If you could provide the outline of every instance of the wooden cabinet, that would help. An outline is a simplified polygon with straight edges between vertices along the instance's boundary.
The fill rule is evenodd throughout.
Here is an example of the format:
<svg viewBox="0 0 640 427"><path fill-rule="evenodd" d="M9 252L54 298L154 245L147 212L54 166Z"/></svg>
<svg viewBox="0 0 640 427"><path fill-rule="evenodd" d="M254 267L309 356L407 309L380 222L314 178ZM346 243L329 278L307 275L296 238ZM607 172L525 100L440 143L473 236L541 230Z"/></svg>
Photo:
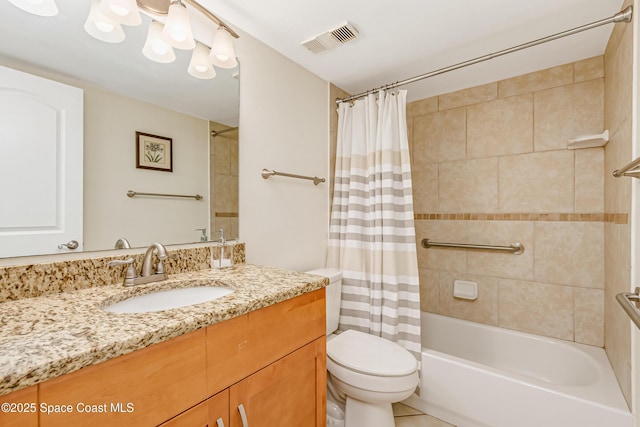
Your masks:
<svg viewBox="0 0 640 427"><path fill-rule="evenodd" d="M230 388L230 427L244 427L243 415L248 426L263 427L282 426L293 427L326 426L326 383L321 380L326 378L325 339L322 337L253 374Z"/></svg>
<svg viewBox="0 0 640 427"><path fill-rule="evenodd" d="M38 411L19 418L0 413L0 425L26 427L39 425L43 427L68 426L111 426L216 427L243 426L240 407L250 426L324 427L326 423L325 290L321 289L143 349L42 383L0 398L0 402L31 402L39 404ZM42 411L43 404L54 412Z"/></svg>
<svg viewBox="0 0 640 427"><path fill-rule="evenodd" d="M229 427L229 390L227 389L166 422L160 425L162 427Z"/></svg>
<svg viewBox="0 0 640 427"><path fill-rule="evenodd" d="M0 410L0 426L7 427L34 427L38 426L38 395L37 386L34 385L4 396L0 396L0 402L2 405L2 410Z"/></svg>
<svg viewBox="0 0 640 427"><path fill-rule="evenodd" d="M46 427L61 426L142 426L157 425L208 398L204 375L206 363L205 330L199 330L102 363L84 368L80 370L39 384L39 400L62 412L46 413L40 410L40 426Z"/></svg>

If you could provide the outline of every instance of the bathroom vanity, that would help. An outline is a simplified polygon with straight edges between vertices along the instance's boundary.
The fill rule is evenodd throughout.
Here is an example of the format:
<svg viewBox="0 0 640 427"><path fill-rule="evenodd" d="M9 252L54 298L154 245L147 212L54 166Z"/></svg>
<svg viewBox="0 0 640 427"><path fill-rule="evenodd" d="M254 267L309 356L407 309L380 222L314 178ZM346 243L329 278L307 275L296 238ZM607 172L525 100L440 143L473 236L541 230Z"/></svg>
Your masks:
<svg viewBox="0 0 640 427"><path fill-rule="evenodd" d="M4 426L84 426L88 425L169 426L325 426L326 404L325 313L325 280L320 277L249 265L242 265L228 270L195 272L175 275L171 283L151 286L179 286L184 283L219 281L235 290L232 294L210 302L163 312L138 314L117 314L105 312L102 308L127 294L144 292L149 289L125 289L120 285L107 286L46 297L31 298L31 305L41 312L48 304L59 309L61 304L76 304L74 308L64 307L71 323L82 318L86 325L70 324L61 336L65 341L58 349L42 347L47 343L27 342L4 331L0 339L0 351L9 350L8 345L25 346L21 351L31 354L32 372L24 370L25 360L15 360L13 373L7 371L9 364L0 362L0 373L4 377L0 400L13 410L0 412L0 424ZM31 322L32 339L42 337L49 319L42 318ZM2 304L11 311L27 307L27 299ZM11 329L16 333L29 322L28 309ZM20 350L16 349L8 357L18 357ZM77 346L67 344L75 339L79 339ZM91 364L90 359L106 361ZM105 341L110 334L112 338L110 345ZM77 369L76 362L85 365Z"/></svg>

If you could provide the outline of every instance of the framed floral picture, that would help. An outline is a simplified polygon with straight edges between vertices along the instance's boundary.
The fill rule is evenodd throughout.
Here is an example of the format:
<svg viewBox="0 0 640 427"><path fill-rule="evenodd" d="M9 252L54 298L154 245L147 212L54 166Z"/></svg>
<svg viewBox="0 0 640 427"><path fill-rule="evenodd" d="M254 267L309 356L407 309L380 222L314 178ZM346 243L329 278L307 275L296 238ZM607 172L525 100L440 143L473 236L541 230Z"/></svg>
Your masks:
<svg viewBox="0 0 640 427"><path fill-rule="evenodd" d="M172 148L172 139L165 137L150 134L136 131L136 168L172 172L173 163Z"/></svg>

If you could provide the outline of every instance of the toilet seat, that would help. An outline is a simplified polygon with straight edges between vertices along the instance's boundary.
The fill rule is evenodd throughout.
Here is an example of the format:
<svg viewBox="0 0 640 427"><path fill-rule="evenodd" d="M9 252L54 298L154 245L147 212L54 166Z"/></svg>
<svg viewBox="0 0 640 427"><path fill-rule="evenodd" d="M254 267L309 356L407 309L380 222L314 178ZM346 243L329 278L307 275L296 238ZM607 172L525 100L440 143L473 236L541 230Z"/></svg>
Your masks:
<svg viewBox="0 0 640 427"><path fill-rule="evenodd" d="M353 330L347 330L327 342L327 357L337 364L347 369L363 374L384 377L396 377L410 375L418 369L417 360L411 353L397 344L383 338Z"/></svg>
<svg viewBox="0 0 640 427"><path fill-rule="evenodd" d="M416 359L405 349L394 343L385 339L360 332L349 330L339 335L327 342L327 369L335 378L343 383L361 390L378 393L382 393L388 396L394 393L405 393L414 390L418 383L419 379L417 370L418 366Z"/></svg>

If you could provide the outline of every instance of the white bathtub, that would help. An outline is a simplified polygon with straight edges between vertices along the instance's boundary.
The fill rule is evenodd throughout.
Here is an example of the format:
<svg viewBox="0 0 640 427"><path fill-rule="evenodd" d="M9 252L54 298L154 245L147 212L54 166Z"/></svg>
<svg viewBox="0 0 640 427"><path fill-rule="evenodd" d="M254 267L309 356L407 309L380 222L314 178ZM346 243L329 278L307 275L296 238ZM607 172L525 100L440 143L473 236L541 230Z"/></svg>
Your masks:
<svg viewBox="0 0 640 427"><path fill-rule="evenodd" d="M460 427L633 427L633 418L622 395L603 349L422 312L422 378L420 386L420 396L414 395L403 403Z"/></svg>

